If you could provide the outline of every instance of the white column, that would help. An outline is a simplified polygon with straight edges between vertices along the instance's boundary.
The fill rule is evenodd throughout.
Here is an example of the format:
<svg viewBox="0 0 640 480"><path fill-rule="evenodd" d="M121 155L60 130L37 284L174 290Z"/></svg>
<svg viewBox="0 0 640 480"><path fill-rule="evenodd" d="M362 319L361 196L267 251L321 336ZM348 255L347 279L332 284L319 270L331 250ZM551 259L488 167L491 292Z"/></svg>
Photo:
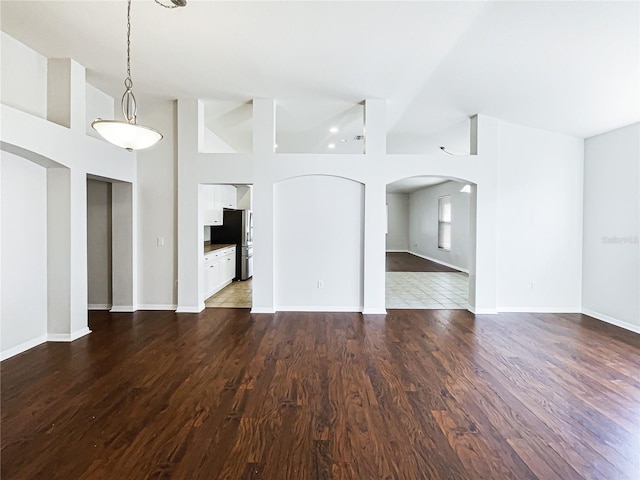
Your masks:
<svg viewBox="0 0 640 480"><path fill-rule="evenodd" d="M253 99L253 153L273 153L275 144L276 134L276 114L275 101L272 99Z"/></svg>
<svg viewBox="0 0 640 480"><path fill-rule="evenodd" d="M364 117L365 137L365 154L386 154L386 100L382 99L365 99Z"/></svg>
<svg viewBox="0 0 640 480"><path fill-rule="evenodd" d="M255 163L256 174L254 178L259 179L253 186L254 237L254 267L252 313L274 313L274 232L273 191L274 187L271 173L275 141L276 123L276 116L275 101L271 99L253 99L253 152L261 157Z"/></svg>
<svg viewBox="0 0 640 480"><path fill-rule="evenodd" d="M199 281L202 276L202 265L200 260L203 249L203 234L198 215L199 210L197 153L198 141L198 113L199 107L198 100L178 100L178 194L177 198L178 206L178 305L177 312L196 313L204 309L203 301L199 297Z"/></svg>
<svg viewBox="0 0 640 480"><path fill-rule="evenodd" d="M70 170L66 168L47 168L47 331L50 339L64 340L71 332L70 320L71 316L71 206Z"/></svg>
<svg viewBox="0 0 640 480"><path fill-rule="evenodd" d="M385 247L386 215L386 184L382 182L368 182L365 187L364 237L364 303L363 314L385 314Z"/></svg>
<svg viewBox="0 0 640 480"><path fill-rule="evenodd" d="M471 251L471 257L469 277L470 289L470 309L475 313L497 313L497 228L498 224L497 207L497 172L498 150L498 123L496 119L478 115L477 120L477 160L482 163L481 168L487 173L480 184L472 190L472 195L476 197L475 252Z"/></svg>

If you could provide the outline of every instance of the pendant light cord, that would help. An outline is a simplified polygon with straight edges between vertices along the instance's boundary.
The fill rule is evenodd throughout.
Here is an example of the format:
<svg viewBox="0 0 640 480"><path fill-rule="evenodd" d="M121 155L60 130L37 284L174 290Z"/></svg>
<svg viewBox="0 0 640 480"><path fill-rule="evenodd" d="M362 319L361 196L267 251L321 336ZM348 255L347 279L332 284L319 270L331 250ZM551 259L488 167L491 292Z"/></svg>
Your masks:
<svg viewBox="0 0 640 480"><path fill-rule="evenodd" d="M127 78L125 81L125 86L130 89L132 85L130 69L130 38L131 24L130 20L131 14L131 0L128 0L127 19ZM129 82L129 86L127 86L127 81Z"/></svg>
<svg viewBox="0 0 640 480"><path fill-rule="evenodd" d="M131 0L128 0L127 17L127 76L125 79L124 84L126 89L121 101L122 111L127 122L131 124L136 124L137 106L135 97L132 91L133 83L131 78L130 57L130 48L131 44L130 40L131 24Z"/></svg>

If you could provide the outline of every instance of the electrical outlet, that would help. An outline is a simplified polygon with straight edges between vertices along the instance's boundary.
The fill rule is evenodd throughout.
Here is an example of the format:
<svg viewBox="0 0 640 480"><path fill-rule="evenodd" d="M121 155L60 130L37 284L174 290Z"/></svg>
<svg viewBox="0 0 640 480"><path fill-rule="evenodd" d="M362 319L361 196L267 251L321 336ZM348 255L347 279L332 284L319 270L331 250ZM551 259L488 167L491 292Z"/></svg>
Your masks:
<svg viewBox="0 0 640 480"><path fill-rule="evenodd" d="M318 280L317 284L317 288L319 289L323 289L324 288L324 284L323 280Z"/></svg>
<svg viewBox="0 0 640 480"><path fill-rule="evenodd" d="M164 237L157 237L157 246L164 246Z"/></svg>
<svg viewBox="0 0 640 480"><path fill-rule="evenodd" d="M535 282L532 281L530 286L531 288L531 290L536 290L536 286Z"/></svg>

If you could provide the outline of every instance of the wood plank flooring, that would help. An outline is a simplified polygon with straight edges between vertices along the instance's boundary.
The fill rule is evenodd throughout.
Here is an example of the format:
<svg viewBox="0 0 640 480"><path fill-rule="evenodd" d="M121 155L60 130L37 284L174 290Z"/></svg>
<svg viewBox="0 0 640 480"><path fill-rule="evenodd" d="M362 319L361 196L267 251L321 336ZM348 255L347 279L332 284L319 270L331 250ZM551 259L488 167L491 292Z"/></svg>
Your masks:
<svg viewBox="0 0 640 480"><path fill-rule="evenodd" d="M386 272L459 272L457 270L405 252L386 252Z"/></svg>
<svg viewBox="0 0 640 480"><path fill-rule="evenodd" d="M640 336L580 315L526 314L475 316L465 311L435 310L393 310L384 317L346 313L287 313L252 315L246 310L208 309L198 315L151 312L128 314L90 313L91 334L72 343L45 344L1 363L1 479L23 479L253 479L272 480L351 479L444 480L467 479L576 479L639 480L640 471Z"/></svg>

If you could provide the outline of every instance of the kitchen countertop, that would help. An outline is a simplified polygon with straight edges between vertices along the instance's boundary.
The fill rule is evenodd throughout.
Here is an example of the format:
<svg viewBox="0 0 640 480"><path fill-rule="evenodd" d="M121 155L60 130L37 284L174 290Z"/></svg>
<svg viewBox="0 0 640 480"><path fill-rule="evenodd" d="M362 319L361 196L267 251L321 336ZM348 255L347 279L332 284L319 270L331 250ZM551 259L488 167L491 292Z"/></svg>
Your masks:
<svg viewBox="0 0 640 480"><path fill-rule="evenodd" d="M210 244L209 242L205 242L204 245L204 253L206 254L213 251L230 247L234 247L237 245L233 244Z"/></svg>

